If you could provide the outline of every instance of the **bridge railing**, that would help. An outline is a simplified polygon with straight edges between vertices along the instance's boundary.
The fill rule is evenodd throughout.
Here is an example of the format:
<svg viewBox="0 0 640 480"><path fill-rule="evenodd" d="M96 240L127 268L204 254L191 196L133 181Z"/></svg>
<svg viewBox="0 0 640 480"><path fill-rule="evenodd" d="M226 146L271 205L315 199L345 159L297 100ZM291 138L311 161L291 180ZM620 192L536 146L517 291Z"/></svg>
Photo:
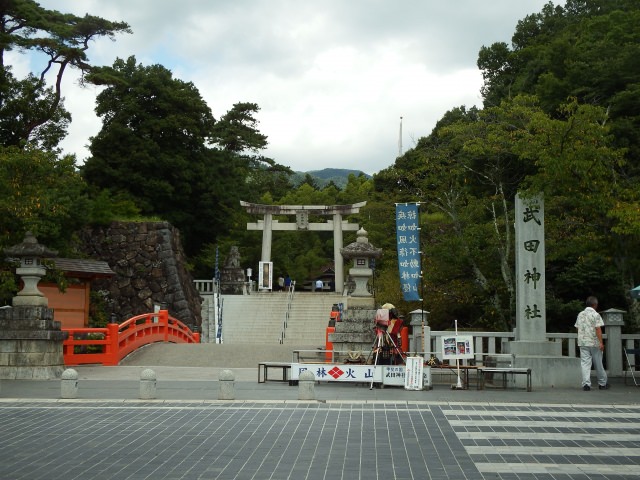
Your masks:
<svg viewBox="0 0 640 480"><path fill-rule="evenodd" d="M159 342L184 343L200 343L200 337L199 333L191 331L185 324L169 315L167 309L158 312L142 314L131 318L120 324L113 323L104 328L82 328L62 329L69 334L63 343L64 365L99 364L110 366L115 366L130 353L144 345Z"/></svg>

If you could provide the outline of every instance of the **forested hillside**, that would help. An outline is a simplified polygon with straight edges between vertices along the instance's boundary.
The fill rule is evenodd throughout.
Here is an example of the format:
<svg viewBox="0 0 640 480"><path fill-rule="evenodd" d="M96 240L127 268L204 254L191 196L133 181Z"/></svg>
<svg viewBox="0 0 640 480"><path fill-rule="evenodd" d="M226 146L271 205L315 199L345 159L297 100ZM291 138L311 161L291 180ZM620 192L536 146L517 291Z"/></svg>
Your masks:
<svg viewBox="0 0 640 480"><path fill-rule="evenodd" d="M358 170L331 168L326 168L321 170L316 170L304 172L295 172L290 178L292 183L297 186L298 185L305 182L314 184L319 188L323 188L332 184L341 189L347 185L349 175L353 175L357 176L364 175L368 178L371 177Z"/></svg>
<svg viewBox="0 0 640 480"><path fill-rule="evenodd" d="M349 221L364 226L373 245L384 248L383 256L376 264L374 284L378 303L393 302L404 314L422 306L402 301L395 250L394 203L419 201L423 249L424 299L433 329L449 328L456 319L461 327L506 330L515 326L514 199L516 193L545 195L547 317L550 331L570 331L587 295L598 295L601 307L626 309L627 330L639 330L638 304L628 292L640 282L640 79L640 3L636 0L567 0L563 7L551 4L515 24L512 42L478 46L478 66L485 80L481 91L483 107L452 105L430 132L422 132L415 145L371 178L354 170L343 184L326 168L327 184L321 184L316 171L297 176L289 168L263 155L269 139L259 130L260 105L229 98L230 109L216 120L195 84L182 81L161 64L144 65L132 55L109 66L91 65L89 52L94 38L135 34L124 22L48 12L32 0L15 0L0 7L3 41L0 45L0 247L20 243L26 230L32 230L41 242L67 256L76 255L73 233L83 226L150 218L167 220L179 229L195 277L212 278L217 257L221 263L233 244L240 249L243 267L257 269L261 245L260 232L245 230L250 217L240 207L240 200L268 204L343 204L367 201L367 206ZM58 146L71 121L64 107L63 77L70 69L82 70L84 83L100 87L95 109L103 124L98 134L86 140L92 154L80 167L73 156L61 156ZM332 235L312 232L277 232L271 254L276 275L288 274L300 281L312 277L333 259ZM42 71L18 79L5 54L16 49L42 61ZM18 286L7 262L0 272L2 302L8 302ZM57 83L48 86L42 73L58 67ZM345 235L345 245L355 240L355 235Z"/></svg>

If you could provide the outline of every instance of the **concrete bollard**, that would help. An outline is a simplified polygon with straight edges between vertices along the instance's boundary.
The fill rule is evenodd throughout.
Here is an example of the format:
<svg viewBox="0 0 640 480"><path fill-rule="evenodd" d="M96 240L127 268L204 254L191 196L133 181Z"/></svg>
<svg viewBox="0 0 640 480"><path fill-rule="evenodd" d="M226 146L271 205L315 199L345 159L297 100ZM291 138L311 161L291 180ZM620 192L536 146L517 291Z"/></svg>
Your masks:
<svg viewBox="0 0 640 480"><path fill-rule="evenodd" d="M61 379L61 399L73 399L77 398L78 388L78 373L73 369L65 369L62 374Z"/></svg>
<svg viewBox="0 0 640 480"><path fill-rule="evenodd" d="M235 378L234 373L230 370L226 369L219 372L219 387L218 400L235 400L235 387L234 382Z"/></svg>
<svg viewBox="0 0 640 480"><path fill-rule="evenodd" d="M156 398L156 380L157 380L155 371L151 369L146 369L141 372L140 378L139 393L139 398L144 400Z"/></svg>
<svg viewBox="0 0 640 480"><path fill-rule="evenodd" d="M298 383L299 387L298 392L298 400L315 400L315 376L313 372L309 370L304 370L306 371L301 372L299 376Z"/></svg>

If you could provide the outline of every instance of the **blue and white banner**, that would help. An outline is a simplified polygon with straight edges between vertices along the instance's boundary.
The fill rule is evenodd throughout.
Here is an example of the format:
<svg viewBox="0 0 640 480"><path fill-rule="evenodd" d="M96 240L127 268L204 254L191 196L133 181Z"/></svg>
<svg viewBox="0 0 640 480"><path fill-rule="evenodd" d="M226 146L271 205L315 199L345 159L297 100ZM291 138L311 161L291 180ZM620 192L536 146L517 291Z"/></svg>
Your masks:
<svg viewBox="0 0 640 480"><path fill-rule="evenodd" d="M404 301L417 301L421 299L419 289L421 277L420 240L418 220L418 204L396 204L396 225L399 274Z"/></svg>

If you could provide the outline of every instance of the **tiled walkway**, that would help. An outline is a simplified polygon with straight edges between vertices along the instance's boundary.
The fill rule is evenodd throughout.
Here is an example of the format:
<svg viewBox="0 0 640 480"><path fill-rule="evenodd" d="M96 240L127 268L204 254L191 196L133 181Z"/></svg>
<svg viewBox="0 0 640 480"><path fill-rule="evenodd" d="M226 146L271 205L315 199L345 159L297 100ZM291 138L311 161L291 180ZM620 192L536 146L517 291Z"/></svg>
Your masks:
<svg viewBox="0 0 640 480"><path fill-rule="evenodd" d="M345 479L521 480L640 479L640 406L574 406L511 404L403 402L215 402L148 402L24 400L0 402L0 479L68 479L290 479L294 480Z"/></svg>
<svg viewBox="0 0 640 480"><path fill-rule="evenodd" d="M485 478L516 479L640 479L640 408L635 406L528 406L492 406L466 405L443 408L443 412L477 468Z"/></svg>

